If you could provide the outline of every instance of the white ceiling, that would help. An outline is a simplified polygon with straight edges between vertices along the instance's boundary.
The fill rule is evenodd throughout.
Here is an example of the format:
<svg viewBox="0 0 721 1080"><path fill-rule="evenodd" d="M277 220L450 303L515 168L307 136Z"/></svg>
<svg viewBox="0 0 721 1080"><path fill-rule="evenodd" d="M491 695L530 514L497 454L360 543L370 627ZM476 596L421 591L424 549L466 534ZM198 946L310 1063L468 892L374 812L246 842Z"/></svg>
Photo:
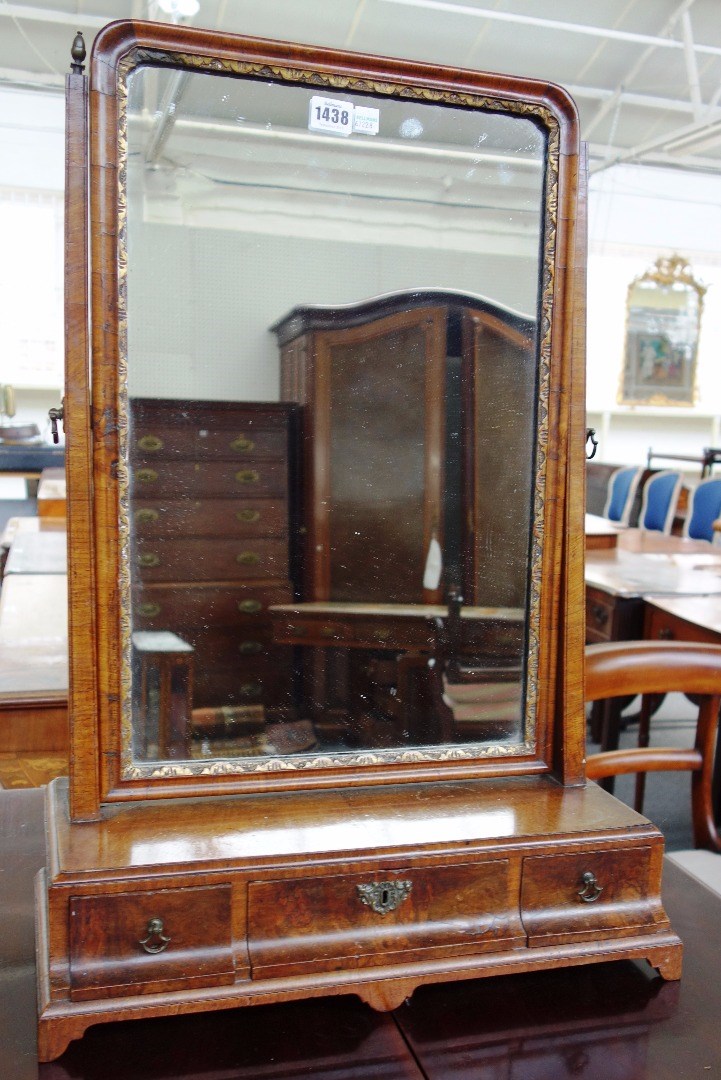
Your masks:
<svg viewBox="0 0 721 1080"><path fill-rule="evenodd" d="M582 135L589 142L592 171L596 172L622 161L721 172L721 0L596 0L592 6L574 0L257 0L200 0L200 10L190 22L205 28L395 56L435 63L530 76L562 84L575 96L581 116ZM164 18L156 0L53 0L49 3L0 0L0 83L61 90L75 30L83 30L88 47L99 28L116 18Z"/></svg>

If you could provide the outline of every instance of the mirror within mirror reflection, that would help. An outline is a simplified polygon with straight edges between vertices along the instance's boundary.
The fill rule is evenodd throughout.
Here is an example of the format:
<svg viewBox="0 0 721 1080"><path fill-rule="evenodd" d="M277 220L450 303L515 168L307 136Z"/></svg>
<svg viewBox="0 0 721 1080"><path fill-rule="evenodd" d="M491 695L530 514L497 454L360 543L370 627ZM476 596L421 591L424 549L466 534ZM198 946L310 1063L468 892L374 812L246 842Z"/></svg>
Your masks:
<svg viewBox="0 0 721 1080"><path fill-rule="evenodd" d="M141 65L129 75L127 111L127 406L129 603L132 754L136 761L258 761L285 755L353 755L474 744L487 754L520 753L524 746L529 579L535 474L538 327L545 149L544 130L534 119L503 112L348 92L319 94L316 87Z"/></svg>

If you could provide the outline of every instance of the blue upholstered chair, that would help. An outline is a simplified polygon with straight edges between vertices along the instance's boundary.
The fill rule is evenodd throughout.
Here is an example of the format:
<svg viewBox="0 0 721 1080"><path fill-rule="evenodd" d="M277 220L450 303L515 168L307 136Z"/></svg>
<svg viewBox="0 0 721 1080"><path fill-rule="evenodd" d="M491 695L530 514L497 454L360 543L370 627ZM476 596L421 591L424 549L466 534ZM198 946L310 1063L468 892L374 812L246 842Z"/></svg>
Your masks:
<svg viewBox="0 0 721 1080"><path fill-rule="evenodd" d="M713 522L721 516L721 477L708 477L699 482L697 486L690 494L688 511L684 528L684 536L694 539L714 540Z"/></svg>
<svg viewBox="0 0 721 1080"><path fill-rule="evenodd" d="M643 490L642 505L639 520L639 526L644 529L669 534L673 523L677 504L682 485L682 476L678 471L664 470L653 475L647 480Z"/></svg>
<svg viewBox="0 0 721 1080"><path fill-rule="evenodd" d="M642 471L641 467L634 466L619 468L612 473L609 479L606 503L603 512L604 517L619 524L624 526L628 525L631 512Z"/></svg>

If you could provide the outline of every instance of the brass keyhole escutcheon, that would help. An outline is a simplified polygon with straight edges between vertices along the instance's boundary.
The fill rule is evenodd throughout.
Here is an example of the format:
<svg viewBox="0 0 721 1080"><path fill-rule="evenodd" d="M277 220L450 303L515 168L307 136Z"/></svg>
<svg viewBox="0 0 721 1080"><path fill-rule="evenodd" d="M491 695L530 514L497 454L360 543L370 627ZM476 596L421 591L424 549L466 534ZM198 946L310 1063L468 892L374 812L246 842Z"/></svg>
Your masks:
<svg viewBox="0 0 721 1080"><path fill-rule="evenodd" d="M141 945L145 952L154 955L163 952L167 947L171 939L164 934L164 924L162 919L156 917L149 919L146 930L146 937L139 940L139 944Z"/></svg>
<svg viewBox="0 0 721 1080"><path fill-rule="evenodd" d="M581 887L578 891L578 895L585 903L592 903L596 901L603 891L603 887L599 886L596 877L591 871L583 872L581 879Z"/></svg>
<svg viewBox="0 0 721 1080"><path fill-rule="evenodd" d="M388 880L356 885L360 901L378 914L384 915L394 910L409 896L412 889L412 882L408 880Z"/></svg>

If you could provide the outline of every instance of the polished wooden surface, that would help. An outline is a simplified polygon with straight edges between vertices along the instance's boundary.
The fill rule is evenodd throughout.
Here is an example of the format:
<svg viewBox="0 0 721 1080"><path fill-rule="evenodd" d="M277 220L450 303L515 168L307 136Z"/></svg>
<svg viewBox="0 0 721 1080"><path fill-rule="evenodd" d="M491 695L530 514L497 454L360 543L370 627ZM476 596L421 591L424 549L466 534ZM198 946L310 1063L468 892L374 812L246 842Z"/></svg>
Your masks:
<svg viewBox="0 0 721 1080"><path fill-rule="evenodd" d="M37 1065L33 905L33 878L44 861L42 791L0 792L0 902L5 928L0 940L0 1039L3 1074L14 1080L209 1080L222 1076L253 1080L294 1077L341 1080L361 1077L388 1080L460 1080L512 1075L519 1080L580 1075L606 1080L672 1080L721 1074L721 1045L716 1017L721 1006L721 943L717 931L721 916L721 899L670 862L664 869L664 903L684 939L686 951L683 982L662 982L644 962L625 961L420 988L408 1002L390 1014L375 1013L353 996L96 1026L55 1062Z"/></svg>
<svg viewBox="0 0 721 1080"><path fill-rule="evenodd" d="M597 515L586 513L585 518L585 531L586 551L606 550L615 548L618 542L619 534L622 530L621 527L607 519Z"/></svg>
<svg viewBox="0 0 721 1080"><path fill-rule="evenodd" d="M38 516L42 519L64 519L66 515L66 508L67 488L64 469L51 468L43 470L38 486L37 501Z"/></svg>
<svg viewBox="0 0 721 1080"><path fill-rule="evenodd" d="M651 595L645 597L645 612L644 637L650 639L693 641L714 644L721 644L721 598L717 596L692 596L664 597Z"/></svg>

